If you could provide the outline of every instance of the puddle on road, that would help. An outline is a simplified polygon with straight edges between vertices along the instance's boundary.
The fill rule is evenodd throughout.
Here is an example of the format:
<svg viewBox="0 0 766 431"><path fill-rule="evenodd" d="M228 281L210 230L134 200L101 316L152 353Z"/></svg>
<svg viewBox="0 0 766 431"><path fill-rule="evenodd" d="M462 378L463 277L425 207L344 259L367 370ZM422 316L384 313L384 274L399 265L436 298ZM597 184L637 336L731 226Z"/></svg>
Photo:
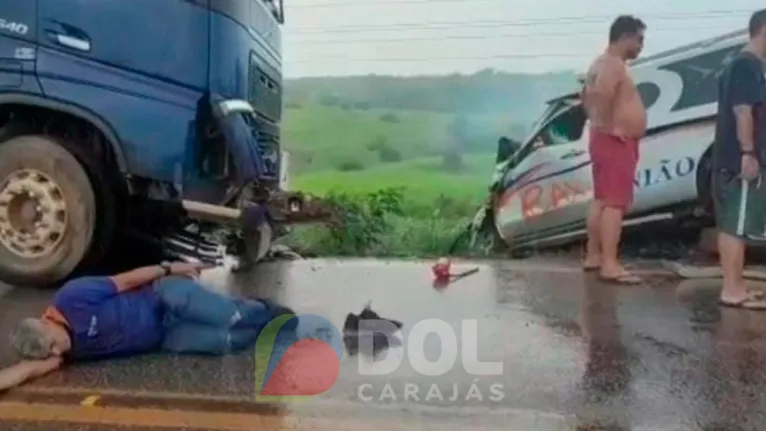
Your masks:
<svg viewBox="0 0 766 431"><path fill-rule="evenodd" d="M238 295L271 297L294 308L297 312L321 316L340 331L348 312L358 313L369 302L377 313L404 322L402 344L385 352L401 358L403 363L393 372L375 377L376 361L362 356L343 359L337 384L320 398L354 406L409 405L456 408L462 406L575 414L589 412L603 420L620 423L630 429L638 422L647 427L682 423L702 424L714 419L753 421L766 419L755 408L766 404L766 314L721 309L715 305L715 283L654 284L640 287L609 287L578 271L520 270L519 264L481 263L479 272L440 291L433 289L429 263L321 260L273 263L258 267L253 274L231 274L215 270L203 278L216 289ZM253 393L253 359L248 355L223 358L176 357L159 355L136 359L80 366L42 380L38 385L172 392L251 397ZM423 376L406 361L411 328L427 318L439 319L460 330L465 319L475 319L478 331L467 336L477 343L477 360L503 363L503 376L474 376L464 370L459 356L454 370L442 376ZM41 293L13 291L0 306L0 324L4 330L24 311L44 304ZM437 360L442 349L439 341L427 337L421 346L427 360ZM484 398L480 401L463 399L471 383L476 383ZM489 385L503 384L503 399L489 402ZM437 403L423 397L436 384L446 400ZM737 415L719 402L725 398L750 416ZM455 384L459 385L457 400L448 400ZM367 384L363 400L358 392ZM388 398L380 399L389 385ZM413 389L420 398L412 400Z"/></svg>
<svg viewBox="0 0 766 431"><path fill-rule="evenodd" d="M336 395L355 396L354 391L361 384L371 384L370 395L379 397L387 384L392 384L395 401L401 401L405 385L416 385L421 399L434 383L445 393L454 393L454 384L463 397L476 376L465 370L462 354L458 354L454 368L445 375L428 377L410 362L410 356L421 353L427 361L440 359L442 344L436 334L414 342L412 333L438 324L426 321L431 318L447 324L456 345L461 348L468 343L475 344L475 359L482 362L501 362L503 367L503 376L482 377L484 396L492 379L507 384L506 380L534 374L536 386L547 392L566 392L572 388L585 365L578 329L564 334L555 324L577 328L575 310L570 317L561 311L577 309L577 287L547 293L538 289L536 284L552 283L559 288L571 278L571 273L558 272L548 280L537 279L533 287L522 272L487 264L480 264L480 271L443 289L433 289L429 264L420 262L385 262L362 260L340 261L327 260L290 262L258 268L258 281L245 287L240 275L238 281L223 273L209 280L221 288L236 282L240 287L236 289L249 296L265 295L278 299L299 312L324 316L340 333L347 313L358 313L368 303L382 316L395 319L405 323L402 331L379 357L361 354L343 358L339 380L333 391ZM400 364L394 371L386 371L392 360ZM524 397L516 394L508 397L519 399Z"/></svg>
<svg viewBox="0 0 766 431"><path fill-rule="evenodd" d="M744 319L725 315L698 285L692 294L681 294L690 287L653 279L646 286L630 288L600 284L588 275L570 271L525 271L498 265L482 264L480 272L441 291L433 290L427 263L385 263L362 261L294 262L282 268L279 298L297 310L329 317L338 328L349 311L357 312L369 301L381 315L403 321L406 329L427 318L442 319L459 329L462 319L476 319L479 330L476 338L479 361L502 361L505 373L499 378L485 377L477 381L484 394L490 381L504 385L504 399L495 408L512 406L561 412L602 411L598 416L626 424L651 412L649 423L673 423L678 418L704 423L719 394L712 388L732 385L733 374L720 372L722 366L710 345L730 345L765 350L759 340L766 325L758 326L759 317ZM329 396L353 400L360 385L371 386L365 395L377 403L411 403L414 399L406 399L407 385L420 396L416 402L424 405L423 394L435 383L446 396L454 385L460 385L461 396L474 378L457 363L457 370L437 378L424 377L403 360L401 366L386 376L365 376L375 371L374 360L345 359L339 380ZM424 342L425 356L435 360L442 347L437 343ZM763 372L749 365L746 371L760 381ZM388 353L404 358L406 346L399 346ZM387 400L381 400L387 384L390 388ZM404 329L404 345L409 333ZM739 399L746 406L753 402Z"/></svg>

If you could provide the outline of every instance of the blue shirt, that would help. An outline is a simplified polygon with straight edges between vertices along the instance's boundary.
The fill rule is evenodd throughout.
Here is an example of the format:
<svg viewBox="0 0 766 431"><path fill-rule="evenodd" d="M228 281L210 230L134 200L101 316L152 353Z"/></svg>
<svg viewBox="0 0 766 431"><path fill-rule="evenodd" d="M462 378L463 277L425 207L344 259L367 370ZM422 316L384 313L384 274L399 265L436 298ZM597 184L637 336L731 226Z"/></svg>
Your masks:
<svg viewBox="0 0 766 431"><path fill-rule="evenodd" d="M159 347L164 337L162 306L152 286L145 286L120 293L110 277L81 277L68 282L55 293L52 304L65 318L69 326L72 347L69 356L73 359L93 359L148 352Z"/></svg>

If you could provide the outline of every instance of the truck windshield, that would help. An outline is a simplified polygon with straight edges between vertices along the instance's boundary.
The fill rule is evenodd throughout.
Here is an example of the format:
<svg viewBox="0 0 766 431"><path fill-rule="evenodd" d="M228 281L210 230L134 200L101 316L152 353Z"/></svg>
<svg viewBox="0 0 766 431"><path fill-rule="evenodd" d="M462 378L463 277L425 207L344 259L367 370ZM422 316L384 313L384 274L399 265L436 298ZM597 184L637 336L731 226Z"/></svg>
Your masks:
<svg viewBox="0 0 766 431"><path fill-rule="evenodd" d="M264 3L271 13L274 18L280 23L284 23L284 15L283 0L259 0Z"/></svg>
<svg viewBox="0 0 766 431"><path fill-rule="evenodd" d="M262 28L265 23L264 18L270 15L277 22L281 24L284 23L284 9L283 0L210 0L209 4L211 9L229 17L247 27L253 29Z"/></svg>

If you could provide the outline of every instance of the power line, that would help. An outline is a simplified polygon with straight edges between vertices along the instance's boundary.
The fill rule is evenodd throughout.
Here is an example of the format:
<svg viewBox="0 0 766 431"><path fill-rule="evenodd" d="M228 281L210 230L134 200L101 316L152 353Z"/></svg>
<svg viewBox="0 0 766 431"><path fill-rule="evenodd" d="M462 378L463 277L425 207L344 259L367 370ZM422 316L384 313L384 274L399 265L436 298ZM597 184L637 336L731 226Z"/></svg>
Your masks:
<svg viewBox="0 0 766 431"><path fill-rule="evenodd" d="M479 1L488 2L499 2L504 0L473 0L469 1L465 0L414 0L412 1L385 1L363 2L323 2L308 4L293 4L287 3L286 6L288 10L292 8L303 9L334 7L347 7L368 6L391 5L425 5L449 3L474 3Z"/></svg>
<svg viewBox="0 0 766 431"><path fill-rule="evenodd" d="M378 1L363 2L341 1L335 1L299 4L286 2L286 6L287 10L294 9L338 8L343 7L366 7L386 5L422 5L447 4L458 4L462 3L469 4L480 2L498 3L508 1L506 0L403 0L376 0ZM610 3L635 3L631 0L624 1L611 0ZM637 3L644 3L640 0L634 2ZM752 13L755 9L749 11Z"/></svg>
<svg viewBox="0 0 766 431"><path fill-rule="evenodd" d="M559 25L593 23L601 24L614 18L603 16L581 16L577 17L564 17L549 19L525 20L506 21L438 22L403 23L376 25L354 26L346 26L331 28L314 27L314 29L289 31L292 34L320 34L380 31L399 31L403 29L414 29L423 30L434 29L457 28L519 27L545 25ZM749 14L753 11L745 10L733 10L729 11L712 11L703 13L656 16L643 17L645 21L653 20L672 21L696 19L731 19L734 13ZM652 31L650 25L648 31Z"/></svg>
<svg viewBox="0 0 766 431"><path fill-rule="evenodd" d="M292 63L302 63L315 62L319 60L324 60L332 58L342 60L345 62L421 62L440 61L485 60L508 59L551 58L549 57L561 58L582 58L587 54L563 53L536 53L534 54L518 54L498 55L475 57L458 56L454 57L434 57L430 56L426 57L400 58L393 57L389 58L376 57L364 58L357 58L340 55L337 56L331 55L310 59L303 58L289 62Z"/></svg>
<svg viewBox="0 0 766 431"><path fill-rule="evenodd" d="M461 35L408 38L387 38L365 39L291 39L291 42L303 44L344 44L367 43L404 43L424 41L459 40L513 39L523 39L541 37L565 37L570 38L580 36L587 36L600 35L607 36L605 31L592 32L578 32L574 34L570 32L548 33L522 34L475 35L473 36L465 36ZM651 39L651 34L669 32L686 32L704 30L710 30L710 26L706 27L672 28L658 29L652 29L648 32Z"/></svg>

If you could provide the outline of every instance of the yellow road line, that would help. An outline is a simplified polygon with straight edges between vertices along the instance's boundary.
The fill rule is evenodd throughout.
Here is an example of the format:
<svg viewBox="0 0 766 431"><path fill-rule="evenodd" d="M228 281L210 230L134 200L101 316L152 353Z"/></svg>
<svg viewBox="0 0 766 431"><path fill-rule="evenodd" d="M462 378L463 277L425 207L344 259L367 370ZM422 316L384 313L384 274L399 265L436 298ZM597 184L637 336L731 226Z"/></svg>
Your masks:
<svg viewBox="0 0 766 431"><path fill-rule="evenodd" d="M298 417L236 413L221 413L166 410L147 408L138 409L91 406L48 404L42 403L0 402L0 419L6 420L44 422L59 422L119 426L151 427L177 429L184 428L229 431L291 431L326 430L330 431L393 430L411 431L421 429L421 422L408 424L391 421L353 421L334 419ZM447 427L458 430L465 427Z"/></svg>
<svg viewBox="0 0 766 431"><path fill-rule="evenodd" d="M77 395L83 395L92 394L102 397L108 396L125 397L134 397L169 400L189 400L233 402L255 402L255 397L235 396L219 395L192 393L154 391L128 390L106 388L82 387L74 386L49 386L27 385L12 390L12 393L27 394Z"/></svg>
<svg viewBox="0 0 766 431"><path fill-rule="evenodd" d="M84 406L95 406L98 401L99 401L101 397L97 395L93 395L86 397L82 400L80 404Z"/></svg>
<svg viewBox="0 0 766 431"><path fill-rule="evenodd" d="M138 410L149 408L183 411L195 411L199 413L239 413L264 417L280 417L289 416L294 420L304 419L312 421L316 418L342 418L346 421L362 422L366 425L371 422L387 424L390 419L418 420L421 415L429 415L429 421L440 423L439 427L466 429L454 418L461 417L467 420L481 418L486 428L493 428L491 424L524 423L542 420L557 423L568 421L570 416L553 411L506 407L492 408L477 406L462 406L444 407L421 405L407 405L407 418L398 415L402 407L395 404L358 403L342 398L309 397L306 402L274 403L259 403L253 397L189 393L133 390L85 387L29 385L14 389L8 393L8 401L42 402L72 405L61 398L80 400L88 395L99 396L98 407L109 408L113 407ZM13 396L20 395L21 399Z"/></svg>

